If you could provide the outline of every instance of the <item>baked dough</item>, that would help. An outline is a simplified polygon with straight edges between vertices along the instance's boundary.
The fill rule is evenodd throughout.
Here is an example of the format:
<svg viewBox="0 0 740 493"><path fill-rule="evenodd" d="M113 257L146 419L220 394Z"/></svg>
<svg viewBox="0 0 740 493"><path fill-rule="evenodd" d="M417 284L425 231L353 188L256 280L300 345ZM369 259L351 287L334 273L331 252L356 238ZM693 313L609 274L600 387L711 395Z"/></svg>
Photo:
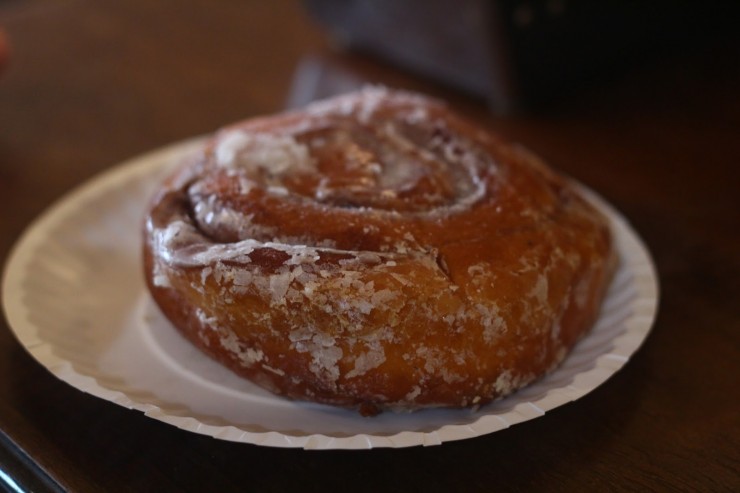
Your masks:
<svg viewBox="0 0 740 493"><path fill-rule="evenodd" d="M180 165L155 193L146 221L144 248L145 273L152 296L173 325L196 346L243 377L288 398L356 408L365 416L384 410L478 406L515 391L555 368L594 322L616 262L608 222L571 184L522 148L511 145L454 115L444 104L419 95L374 87L310 105L303 110L248 120L218 131L195 156Z"/></svg>

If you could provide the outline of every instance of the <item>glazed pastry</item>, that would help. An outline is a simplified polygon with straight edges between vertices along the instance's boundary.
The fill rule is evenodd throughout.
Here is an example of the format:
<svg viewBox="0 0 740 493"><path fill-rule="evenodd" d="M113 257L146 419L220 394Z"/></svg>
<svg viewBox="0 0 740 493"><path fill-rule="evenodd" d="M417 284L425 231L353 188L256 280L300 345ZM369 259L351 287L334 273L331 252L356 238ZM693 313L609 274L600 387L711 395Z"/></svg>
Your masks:
<svg viewBox="0 0 740 493"><path fill-rule="evenodd" d="M444 104L419 95L373 88L310 105L304 110L249 120L221 130L165 181L154 197L146 222L144 248L145 272L152 296L175 327L196 346L243 377L288 398L356 408L366 415L385 410L478 406L517 390L555 368L594 322L614 267L615 259L608 221L565 178L558 176L534 156L455 116Z"/></svg>

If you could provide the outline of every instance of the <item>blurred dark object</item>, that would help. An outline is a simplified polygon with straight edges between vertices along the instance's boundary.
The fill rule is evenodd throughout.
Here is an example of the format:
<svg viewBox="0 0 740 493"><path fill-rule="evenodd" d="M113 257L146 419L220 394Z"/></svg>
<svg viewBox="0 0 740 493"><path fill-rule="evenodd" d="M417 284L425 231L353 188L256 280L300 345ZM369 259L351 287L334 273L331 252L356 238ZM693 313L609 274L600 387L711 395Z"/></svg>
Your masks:
<svg viewBox="0 0 740 493"><path fill-rule="evenodd" d="M530 0L305 0L309 12L328 29L333 39L347 49L371 53L402 67L485 98L495 112L502 113L539 106L614 76L637 63L649 61L651 57L724 31L734 29L733 21L739 18L740 2L659 0L649 2L630 0Z"/></svg>

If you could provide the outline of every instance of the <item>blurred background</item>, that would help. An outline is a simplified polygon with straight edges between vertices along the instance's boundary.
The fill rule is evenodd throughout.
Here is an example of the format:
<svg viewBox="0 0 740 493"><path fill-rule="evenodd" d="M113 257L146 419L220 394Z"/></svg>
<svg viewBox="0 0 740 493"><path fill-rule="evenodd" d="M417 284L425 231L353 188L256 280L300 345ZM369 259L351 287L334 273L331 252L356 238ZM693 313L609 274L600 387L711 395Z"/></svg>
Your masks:
<svg viewBox="0 0 740 493"><path fill-rule="evenodd" d="M493 435L423 450L312 454L232 444L186 433L86 395L59 382L28 356L0 317L0 467L41 490L57 491L38 478L48 477L69 491L241 491L246 484L260 491L288 491L298 483L307 491L341 490L351 484L368 491L458 490L552 491L604 491L739 491L737 428L740 319L740 201L738 195L740 152L740 1L454 0L0 0L0 81L0 261L4 262L16 240L41 212L85 180L140 153L212 131L229 122L294 107L370 83L418 91L438 97L475 122L535 151L554 167L593 188L628 218L654 255L661 282L661 308L653 333L626 367L593 394L546 417Z"/></svg>
<svg viewBox="0 0 740 493"><path fill-rule="evenodd" d="M630 0L607 0L596 2L585 0L402 0L306 0L306 5L314 18L327 29L336 45L348 50L374 55L397 66L484 98L495 113L505 114L524 109L532 110L605 82L628 70L648 64L669 53L736 30L740 6L731 2L664 0L645 2Z"/></svg>

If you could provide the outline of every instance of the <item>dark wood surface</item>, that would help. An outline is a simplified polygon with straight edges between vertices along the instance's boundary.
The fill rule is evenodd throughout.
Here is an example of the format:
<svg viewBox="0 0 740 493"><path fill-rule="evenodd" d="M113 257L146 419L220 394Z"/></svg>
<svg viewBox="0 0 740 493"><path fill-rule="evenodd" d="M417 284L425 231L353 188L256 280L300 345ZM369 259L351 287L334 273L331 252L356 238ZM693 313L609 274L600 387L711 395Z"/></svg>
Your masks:
<svg viewBox="0 0 740 493"><path fill-rule="evenodd" d="M0 0L0 21L13 45L12 60L0 81L0 259L6 259L12 245L33 218L82 181L135 154L211 130L233 120L277 110L323 92L332 92L366 81L419 90L445 98L466 115L541 154L553 165L596 189L628 217L654 254L661 281L661 308L652 334L626 367L593 393L537 419L494 434L435 447L392 450L308 452L230 443L185 432L85 394L54 378L21 348L3 319L0 325L0 469L20 483L44 492L56 486L79 492L156 491L493 491L740 491L740 101L740 41L722 38L641 64L616 79L536 113L506 118L491 117L482 103L364 57L335 54L296 2L282 1L145 0L119 1L66 0L48 1Z"/></svg>

